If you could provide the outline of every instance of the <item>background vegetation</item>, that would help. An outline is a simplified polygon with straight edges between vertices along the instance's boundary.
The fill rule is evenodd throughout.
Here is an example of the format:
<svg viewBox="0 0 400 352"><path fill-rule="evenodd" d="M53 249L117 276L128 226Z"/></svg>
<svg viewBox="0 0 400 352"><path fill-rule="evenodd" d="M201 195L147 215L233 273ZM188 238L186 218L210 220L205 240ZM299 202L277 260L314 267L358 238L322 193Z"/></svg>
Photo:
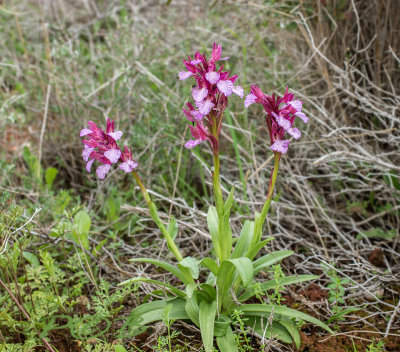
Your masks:
<svg viewBox="0 0 400 352"><path fill-rule="evenodd" d="M140 174L167 219L172 214L179 220L178 242L185 252L195 257L210 250L205 211L211 203L211 151L202 147L187 152L182 146L189 135L181 109L190 93L189 87L176 79L183 67L182 58L198 50L209 52L214 41L222 44L230 70L239 74L238 81L248 94L251 82L260 86L266 93L283 92L287 84L304 102L304 110L311 119L301 139L293 142L281 164L276 195L268 221L268 235L276 237L265 250L292 249L297 253L265 276L278 279L277 290L262 295L261 300L279 294L287 304L331 323L338 335L324 337L311 326L304 325L302 351L399 351L399 313L400 143L399 123L400 89L400 3L395 0L221 1L150 0L76 1L3 0L0 6L0 267L0 351L45 351L44 339L59 351L168 351L172 343L176 352L201 350L200 333L183 322L166 321L135 338L124 334L122 327L130 311L139 303L151 299L155 287L150 283L116 287L120 282L138 275L169 282L167 274L128 260L137 257L166 255L166 248L129 176L115 171L102 183L85 171L78 131L90 120L103 124L108 116L115 120L140 165ZM261 106L246 111L240 98L231 99L222 132L221 174L226 194L232 185L236 186L233 229L262 205L266 194L272 161ZM245 350L289 351L294 348L241 331L238 313L238 336ZM317 274L321 277L312 284L281 290L278 283L283 274Z"/></svg>

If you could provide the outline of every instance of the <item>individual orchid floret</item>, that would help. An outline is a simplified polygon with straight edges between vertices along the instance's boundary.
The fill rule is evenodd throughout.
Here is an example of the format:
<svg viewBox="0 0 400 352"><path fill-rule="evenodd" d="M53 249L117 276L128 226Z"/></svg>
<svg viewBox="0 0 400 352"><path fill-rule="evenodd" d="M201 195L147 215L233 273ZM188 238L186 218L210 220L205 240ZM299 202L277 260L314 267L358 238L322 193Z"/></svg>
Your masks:
<svg viewBox="0 0 400 352"><path fill-rule="evenodd" d="M107 119L106 131L98 127L94 122L90 121L88 122L89 128L85 128L80 131L80 136L89 138L82 140L85 149L82 152L82 156L85 162L87 162L86 167L87 171L91 173L91 167L96 159L101 165L97 167L96 172L99 179L104 179L106 175L111 169L111 165L121 162L120 167L124 172L131 172L139 165L133 160L131 150L126 147L122 153L116 141L120 139L123 133L120 131L115 131L115 125L114 121Z"/></svg>
<svg viewBox="0 0 400 352"><path fill-rule="evenodd" d="M243 88L235 84L238 75L230 76L230 72L224 70L223 64L218 70L216 64L218 61L227 60L229 57L221 58L222 48L214 42L210 60L207 60L206 55L196 52L193 58L189 56L187 60L183 60L186 70L179 73L178 76L180 80L187 79L193 77L196 83L192 90L192 96L195 107L190 103L187 103L187 108L183 108L184 113L189 122L193 124L191 128L192 134L195 139L186 143L186 148L192 148L200 143L205 139L209 140L215 150L218 149L218 137L222 123L222 117L227 105L227 98L233 94L237 95L241 98L245 97ZM201 131L205 132L204 138L196 137L193 133L201 137Z"/></svg>
<svg viewBox="0 0 400 352"><path fill-rule="evenodd" d="M296 117L302 119L304 123L308 123L308 118L302 111L302 101L294 99L294 94L288 92L288 88L287 88L283 97L273 95L271 96L264 94L259 87L252 84L250 94L246 96L244 103L246 108L253 103L258 103L262 104L266 113L266 120L270 135L271 143L271 148L274 152L283 153L287 152L290 141L284 138L286 132L294 138L298 140L301 136L301 131L293 126Z"/></svg>
<svg viewBox="0 0 400 352"><path fill-rule="evenodd" d="M129 173L133 171L138 167L138 163L132 159L132 151L125 146L124 147L124 151L121 156L122 163L119 166L120 169L127 173Z"/></svg>
<svg viewBox="0 0 400 352"><path fill-rule="evenodd" d="M194 139L195 140L189 140L185 145L185 147L189 149L193 148L205 140L209 140L212 145L217 142L216 141L215 139L212 135L208 130L208 128L201 122L199 122L195 127L191 126L189 126L192 135Z"/></svg>

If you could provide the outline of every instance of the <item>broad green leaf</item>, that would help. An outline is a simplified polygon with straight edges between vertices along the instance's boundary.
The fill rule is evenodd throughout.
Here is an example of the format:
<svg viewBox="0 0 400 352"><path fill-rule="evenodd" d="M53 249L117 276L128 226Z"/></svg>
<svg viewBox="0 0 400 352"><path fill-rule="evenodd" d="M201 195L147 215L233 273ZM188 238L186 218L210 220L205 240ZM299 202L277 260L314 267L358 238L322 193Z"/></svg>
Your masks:
<svg viewBox="0 0 400 352"><path fill-rule="evenodd" d="M252 247L256 245L260 242L262 235L261 215L259 212L255 212L255 218L254 222L255 224L254 229L254 233L250 247Z"/></svg>
<svg viewBox="0 0 400 352"><path fill-rule="evenodd" d="M89 232L91 225L91 220L89 214L85 210L81 210L75 215L71 235L74 242L81 246L82 243L82 247L87 250L89 249Z"/></svg>
<svg viewBox="0 0 400 352"><path fill-rule="evenodd" d="M117 352L129 352L121 345L115 345L114 347L114 351Z"/></svg>
<svg viewBox="0 0 400 352"><path fill-rule="evenodd" d="M170 264L156 259L148 258L134 258L129 260L136 262L140 262L149 263L155 265L164 269L165 270L170 272L178 278L184 283L186 284L190 283L185 277L179 268L176 267Z"/></svg>
<svg viewBox="0 0 400 352"><path fill-rule="evenodd" d="M233 200L234 188L233 186L228 197L224 205L224 215L228 215L229 216L231 208L233 204Z"/></svg>
<svg viewBox="0 0 400 352"><path fill-rule="evenodd" d="M256 260L253 264L254 271L255 275L261 270L268 267L293 254L295 252L291 251L276 251L262 257Z"/></svg>
<svg viewBox="0 0 400 352"><path fill-rule="evenodd" d="M273 237L268 237L267 239L260 242L255 245L250 247L249 251L247 252L246 257L248 257L251 261L255 257L262 248L264 248L267 243L274 239Z"/></svg>
<svg viewBox="0 0 400 352"><path fill-rule="evenodd" d="M214 336L219 337L217 336L222 336L226 335L228 328L229 330L232 322L231 318L227 316L224 314L219 314L216 319L214 325Z"/></svg>
<svg viewBox="0 0 400 352"><path fill-rule="evenodd" d="M58 173L58 171L57 169L53 167L50 167L46 169L45 174L45 179L46 185L50 188L51 188Z"/></svg>
<svg viewBox="0 0 400 352"><path fill-rule="evenodd" d="M171 305L171 310L168 317L172 320L177 320L179 319L186 320L190 319L185 310L185 300L180 298L176 298L168 301L166 300L161 300L143 304L132 310L130 314L129 318L125 326L128 325L132 329L144 326L150 323L163 320L165 313L165 309L167 305Z"/></svg>
<svg viewBox="0 0 400 352"><path fill-rule="evenodd" d="M74 228L75 226L77 232L81 234L84 233L88 233L90 229L90 224L91 226L92 222L89 215L86 210L81 210L75 215L74 220Z"/></svg>
<svg viewBox="0 0 400 352"><path fill-rule="evenodd" d="M207 222L210 234L212 238L213 246L218 258L222 257L221 256L221 249L219 241L218 233L219 225L218 216L216 208L213 206L211 206L208 211L207 218Z"/></svg>
<svg viewBox="0 0 400 352"><path fill-rule="evenodd" d="M243 226L240 236L233 252L231 256L232 259L240 257L245 256L250 246L252 239L252 238L254 231L254 223L255 222L246 220Z"/></svg>
<svg viewBox="0 0 400 352"><path fill-rule="evenodd" d="M127 285L125 284L136 282L143 282L155 284L164 287L168 290L175 295L179 297L185 298L186 296L185 292L176 288L169 284L160 281L142 277L135 277L122 282L118 284L118 286Z"/></svg>
<svg viewBox="0 0 400 352"><path fill-rule="evenodd" d="M277 321L273 321L271 325L266 317L251 316L243 315L244 319L246 319L246 325L248 326L261 336L268 339L276 338L281 341L290 344L294 342L288 330L281 324Z"/></svg>
<svg viewBox="0 0 400 352"><path fill-rule="evenodd" d="M299 349L301 344L301 340L300 335L298 329L294 323L289 319L283 319L279 320L279 323L285 327L290 334L297 349L298 348Z"/></svg>
<svg viewBox="0 0 400 352"><path fill-rule="evenodd" d="M178 226L176 221L174 217L172 217L167 229L168 232L173 240L176 238L178 231Z"/></svg>
<svg viewBox="0 0 400 352"><path fill-rule="evenodd" d="M208 301L211 301L216 299L216 291L215 287L210 285L206 283L204 283L200 285L201 291L207 298Z"/></svg>
<svg viewBox="0 0 400 352"><path fill-rule="evenodd" d="M199 327L200 326L199 319L199 307L197 301L197 292L195 292L190 298L186 298L185 309L186 312L190 319L195 325Z"/></svg>
<svg viewBox="0 0 400 352"><path fill-rule="evenodd" d="M218 295L225 298L225 304L229 304L228 300L229 294L228 294L236 275L234 273L238 272L242 281L243 286L247 286L252 281L253 277L253 266L251 261L246 257L237 258L226 260L222 262L218 274L217 279ZM221 308L222 302L218 302Z"/></svg>
<svg viewBox="0 0 400 352"><path fill-rule="evenodd" d="M205 351L206 352L212 352L213 348L214 328L215 317L217 309L217 304L215 300L210 303L206 301L202 301L199 306L199 319L201 334Z"/></svg>
<svg viewBox="0 0 400 352"><path fill-rule="evenodd" d="M212 259L208 257L204 257L200 262L200 265L208 269L216 276L218 275L218 272L219 268L217 263Z"/></svg>
<svg viewBox="0 0 400 352"><path fill-rule="evenodd" d="M232 246L232 231L229 220L229 213L223 215L219 222L218 233L221 252L222 257L220 257L220 261L230 258L231 254Z"/></svg>
<svg viewBox="0 0 400 352"><path fill-rule="evenodd" d="M217 336L216 339L218 347L220 350L220 352L238 352L238 350L234 335L232 331L231 327L228 327L225 335L221 336Z"/></svg>
<svg viewBox="0 0 400 352"><path fill-rule="evenodd" d="M333 333L331 329L325 324L319 320L307 314L285 307L276 305L264 304L245 304L240 306L240 310L246 315L261 316L265 316L273 311L275 314L279 314L289 318L301 319L302 320L307 321L320 327L331 333Z"/></svg>
<svg viewBox="0 0 400 352"><path fill-rule="evenodd" d="M275 288L276 284L275 280L270 280L263 283L258 284L257 290L254 288L250 288L246 289L244 293L238 297L239 302L244 302L252 297L259 291L266 291ZM281 287L287 285L293 284L316 279L320 276L312 275L300 275L296 276L290 276L279 279L279 286Z"/></svg>
<svg viewBox="0 0 400 352"><path fill-rule="evenodd" d="M186 268L189 269L190 273L193 278L193 279L197 280L199 276L199 261L196 259L192 257L185 257L184 259L179 262L178 266L182 271L182 268Z"/></svg>
<svg viewBox="0 0 400 352"><path fill-rule="evenodd" d="M40 264L38 258L32 253L23 251L22 253L24 258L34 267L38 267Z"/></svg>

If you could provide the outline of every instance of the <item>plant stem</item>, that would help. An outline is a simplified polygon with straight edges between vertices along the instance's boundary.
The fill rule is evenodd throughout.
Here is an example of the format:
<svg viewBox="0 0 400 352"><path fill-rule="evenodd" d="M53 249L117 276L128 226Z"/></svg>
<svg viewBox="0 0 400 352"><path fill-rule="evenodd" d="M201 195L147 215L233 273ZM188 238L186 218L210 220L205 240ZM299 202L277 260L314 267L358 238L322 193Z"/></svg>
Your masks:
<svg viewBox="0 0 400 352"><path fill-rule="evenodd" d="M270 179L268 192L266 201L265 202L259 219L256 223L255 234L255 239L254 244L258 243L261 239L262 229L267 215L272 201L272 197L277 176L281 154L282 153L275 153L274 164L274 168Z"/></svg>
<svg viewBox="0 0 400 352"><path fill-rule="evenodd" d="M220 165L219 154L218 150L213 152L213 157L214 161L213 182L213 190L215 202L216 209L217 209L218 216L221 220L223 209L223 199L221 187L220 182L220 170L219 172Z"/></svg>
<svg viewBox="0 0 400 352"><path fill-rule="evenodd" d="M147 205L150 211L150 213L154 221L162 233L167 242L169 248L179 262L183 260L183 257L175 243L165 227L158 214L157 209L153 201L152 201L137 172L133 171L132 173L145 199Z"/></svg>

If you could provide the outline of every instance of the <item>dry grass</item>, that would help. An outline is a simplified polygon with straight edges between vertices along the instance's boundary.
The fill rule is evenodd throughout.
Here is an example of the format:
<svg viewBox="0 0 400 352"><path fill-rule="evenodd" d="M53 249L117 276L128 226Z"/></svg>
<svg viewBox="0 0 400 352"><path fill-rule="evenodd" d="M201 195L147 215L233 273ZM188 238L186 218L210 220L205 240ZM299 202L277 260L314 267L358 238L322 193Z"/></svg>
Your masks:
<svg viewBox="0 0 400 352"><path fill-rule="evenodd" d="M286 84L304 101L304 108L310 119L300 141L293 142L281 166L277 188L279 195L267 224L268 233L276 237L270 249L294 249L297 254L285 264L288 271L298 273L321 273L321 263L334 264L339 274L353 281L346 291L346 303L364 308L363 313L339 324L345 333L352 334L349 324L357 329L378 331L380 338L399 333L400 319L398 299L400 274L399 235L400 223L400 189L396 188L400 167L399 99L400 87L400 2L393 0L303 1L302 5L292 1L285 1L275 4L265 1L216 1L213 8L209 2L173 0L169 7L157 1L97 1L71 2L60 1L3 2L2 15L13 24L2 28L1 93L3 115L11 117L0 125L6 131L18 124L18 135L31 134L18 144L28 143L42 153L43 164L57 166L61 173L58 187L70 187L80 192L90 207L99 214L108 186L125 190L129 189L126 179L116 175L95 190L83 170L77 132L88 119L100 120L110 115L129 132L129 138L141 159L142 171L154 197L164 208L166 217L172 211L180 226L179 243L188 254L199 256L209 250L209 238L202 201L210 202L202 186L203 180L209 193L211 184L208 151L190 154L182 148L184 125L181 110L189 89L175 80L182 57L199 49L208 49L213 41L222 42L226 54L230 56L235 72L241 73L240 82L248 92L247 82L257 83L265 92L283 92ZM256 108L245 112L241 103L235 102L230 109L247 189L243 190L238 162L231 148L232 133L228 123L224 127L222 174L226 195L233 184L237 187L236 200L239 210L232 222L236 235L247 215L245 204L251 212L259 210L266 194L271 164L262 112ZM117 281L136 274L166 277L147 268L130 265L125 259L135 256L161 256L140 244L151 240L154 248L162 245L146 211L139 205L124 205L121 221L135 213L145 217L135 224L141 228L140 236L133 231L126 233L118 253L108 248L97 262ZM356 238L361 234L377 228L383 233L395 232L394 238ZM322 320L330 316L329 305L312 303L312 307ZM8 179L2 186L10 190L31 193L16 182ZM99 220L99 233L91 239L95 245L111 225ZM179 164L186 178L178 179L175 167ZM46 132L41 140L40 131L46 118ZM18 156L19 149L3 153L9 160L11 152ZM143 284L143 293L149 293L152 286ZM379 253L379 261L371 260L371 253ZM323 275L319 284L326 285L327 277ZM204 179L198 170L204 166ZM48 87L52 87L47 105ZM194 191L184 190L188 184Z"/></svg>

